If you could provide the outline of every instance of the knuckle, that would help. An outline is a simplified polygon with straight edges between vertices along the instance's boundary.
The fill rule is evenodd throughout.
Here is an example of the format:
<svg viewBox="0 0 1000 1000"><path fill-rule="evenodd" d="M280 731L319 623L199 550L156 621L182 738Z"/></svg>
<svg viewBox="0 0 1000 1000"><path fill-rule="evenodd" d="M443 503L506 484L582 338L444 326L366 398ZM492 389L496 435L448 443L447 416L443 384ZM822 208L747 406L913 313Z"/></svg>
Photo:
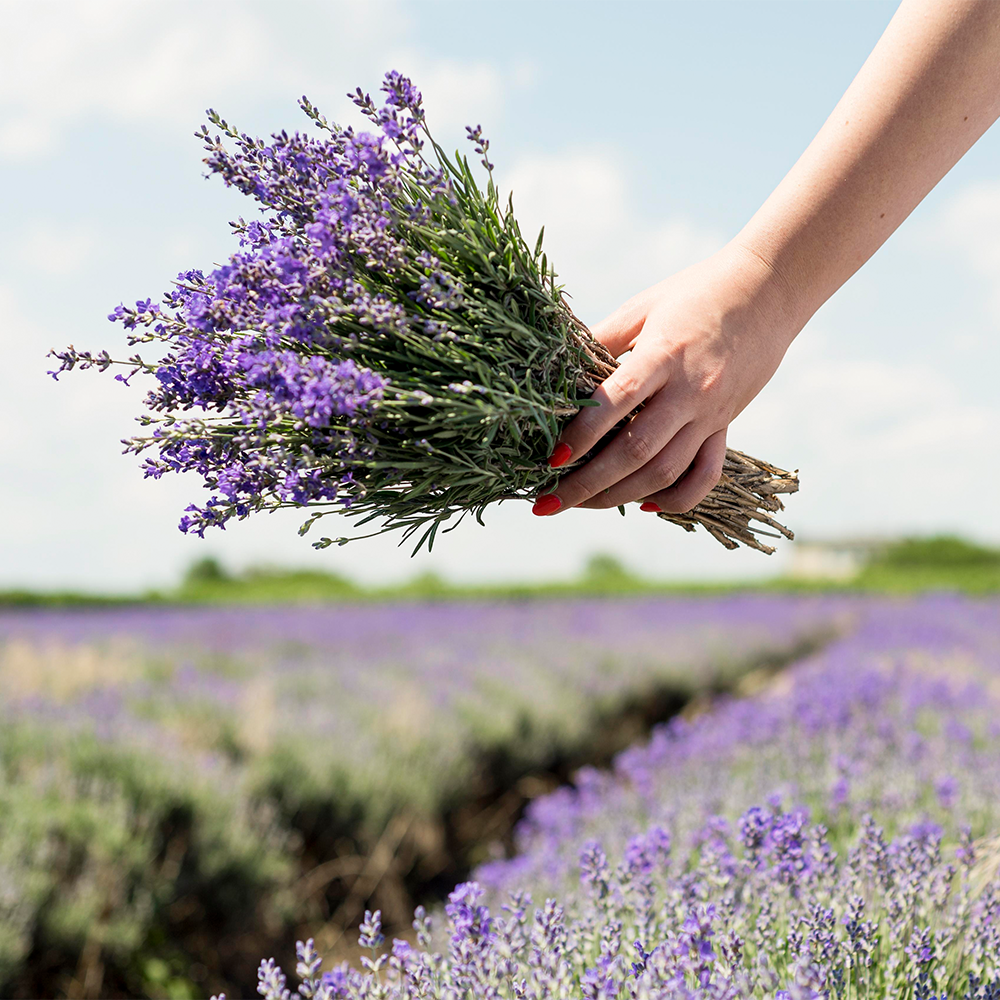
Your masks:
<svg viewBox="0 0 1000 1000"><path fill-rule="evenodd" d="M623 437L622 444L622 453L627 462L634 467L640 467L648 462L653 455L653 445L649 438L642 434L625 429L622 433Z"/></svg>
<svg viewBox="0 0 1000 1000"><path fill-rule="evenodd" d="M689 513L703 499L703 495L699 495L695 491L675 490L664 495L657 502L665 512L678 514Z"/></svg>
<svg viewBox="0 0 1000 1000"><path fill-rule="evenodd" d="M704 371L696 380L695 385L698 392L703 395L711 394L722 387L724 376L723 368L720 366Z"/></svg>
<svg viewBox="0 0 1000 1000"><path fill-rule="evenodd" d="M692 473L692 479L699 489L703 491L701 495L702 499L717 486L722 477L723 470L724 454L720 454L709 463L700 468L696 466Z"/></svg>
<svg viewBox="0 0 1000 1000"><path fill-rule="evenodd" d="M656 473L656 477L662 489L672 486L680 477L683 471L678 469L674 463L668 462L664 462L658 466Z"/></svg>
<svg viewBox="0 0 1000 1000"><path fill-rule="evenodd" d="M587 450L591 444L600 437L600 427L597 415L599 408L594 407L582 410L564 430L561 436L561 440L569 445L573 450L575 456Z"/></svg>
<svg viewBox="0 0 1000 1000"><path fill-rule="evenodd" d="M605 383L605 390L610 402L614 405L638 399L642 396L642 385L638 376L628 370L618 369Z"/></svg>
<svg viewBox="0 0 1000 1000"><path fill-rule="evenodd" d="M570 507L579 505L583 502L592 500L598 488L592 484L592 477L584 473L576 473L571 481L565 481L560 484L559 494L565 506Z"/></svg>
<svg viewBox="0 0 1000 1000"><path fill-rule="evenodd" d="M664 495L661 507L666 511L679 514L688 513L704 500L713 487L717 479L713 480L710 475L703 475L688 478L680 485L674 489L670 490Z"/></svg>
<svg viewBox="0 0 1000 1000"><path fill-rule="evenodd" d="M690 512L697 504L684 502L675 496L666 499L662 498L656 501L664 513L681 514Z"/></svg>
<svg viewBox="0 0 1000 1000"><path fill-rule="evenodd" d="M603 426L607 421L607 401L598 398L599 405L581 408L577 415L566 430L579 429L588 434Z"/></svg>

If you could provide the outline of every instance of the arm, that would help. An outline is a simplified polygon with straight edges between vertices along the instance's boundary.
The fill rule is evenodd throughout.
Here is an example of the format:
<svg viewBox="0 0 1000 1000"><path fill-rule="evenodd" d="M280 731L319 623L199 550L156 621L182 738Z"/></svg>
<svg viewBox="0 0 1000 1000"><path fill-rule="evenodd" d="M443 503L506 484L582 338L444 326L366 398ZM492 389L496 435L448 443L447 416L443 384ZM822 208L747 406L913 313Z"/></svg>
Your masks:
<svg viewBox="0 0 1000 1000"><path fill-rule="evenodd" d="M1000 2L988 0L904 0L871 55L811 145L739 235L719 253L634 297L593 330L614 355L633 352L593 395L602 405L585 409L567 425L549 464L560 466L587 453L614 425L643 402L645 406L593 460L563 478L555 492L536 501L535 513L549 514L573 506L608 507L646 498L644 509L682 512L698 504L718 481L725 452L726 427L768 382L793 339L820 305L863 265L1000 114Z"/></svg>

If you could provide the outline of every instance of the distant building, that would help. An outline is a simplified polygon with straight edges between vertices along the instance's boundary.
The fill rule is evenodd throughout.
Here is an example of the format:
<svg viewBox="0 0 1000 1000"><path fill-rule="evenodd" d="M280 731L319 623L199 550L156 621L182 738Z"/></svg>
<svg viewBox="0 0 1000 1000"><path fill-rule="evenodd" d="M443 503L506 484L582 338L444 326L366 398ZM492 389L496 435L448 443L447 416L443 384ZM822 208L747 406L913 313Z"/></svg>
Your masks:
<svg viewBox="0 0 1000 1000"><path fill-rule="evenodd" d="M801 579L822 579L844 581L852 579L882 550L890 543L886 538L857 538L828 540L814 539L797 540L791 549L791 560L788 572L791 577Z"/></svg>

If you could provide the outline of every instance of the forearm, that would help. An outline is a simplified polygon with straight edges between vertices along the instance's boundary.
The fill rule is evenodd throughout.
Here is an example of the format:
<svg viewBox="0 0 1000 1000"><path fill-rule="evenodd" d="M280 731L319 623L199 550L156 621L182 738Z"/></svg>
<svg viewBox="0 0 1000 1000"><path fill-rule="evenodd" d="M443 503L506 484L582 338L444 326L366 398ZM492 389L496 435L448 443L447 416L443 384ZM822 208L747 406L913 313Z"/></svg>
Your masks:
<svg viewBox="0 0 1000 1000"><path fill-rule="evenodd" d="M820 132L772 195L734 241L734 246L762 263L776 294L772 297L789 321L780 327L794 335L818 307L870 258L924 197L1000 115L1000 1L904 0L873 52Z"/></svg>
<svg viewBox="0 0 1000 1000"><path fill-rule="evenodd" d="M813 142L745 229L724 250L636 295L593 330L614 356L629 355L592 395L598 406L585 407L564 430L549 463L555 468L587 454L618 422L625 422L618 434L592 459L569 471L552 494L538 499L535 512L544 516L573 506L606 507L645 499L644 509L676 513L689 510L705 497L722 475L727 427L771 378L790 342L817 308L872 255L940 179L1000 114L1000 0L904 0L875 50Z"/></svg>

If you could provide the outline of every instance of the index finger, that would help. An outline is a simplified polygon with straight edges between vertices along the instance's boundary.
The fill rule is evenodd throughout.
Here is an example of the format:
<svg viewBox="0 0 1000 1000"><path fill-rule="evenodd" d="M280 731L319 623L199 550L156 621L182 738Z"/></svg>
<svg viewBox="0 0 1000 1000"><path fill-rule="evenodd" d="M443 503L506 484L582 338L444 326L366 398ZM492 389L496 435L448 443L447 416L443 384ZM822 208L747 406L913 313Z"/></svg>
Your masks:
<svg viewBox="0 0 1000 1000"><path fill-rule="evenodd" d="M592 394L591 398L601 405L583 408L564 428L559 441L548 461L550 467L557 468L585 455L620 421L666 383L666 375L662 368L649 364L644 357L634 352Z"/></svg>

